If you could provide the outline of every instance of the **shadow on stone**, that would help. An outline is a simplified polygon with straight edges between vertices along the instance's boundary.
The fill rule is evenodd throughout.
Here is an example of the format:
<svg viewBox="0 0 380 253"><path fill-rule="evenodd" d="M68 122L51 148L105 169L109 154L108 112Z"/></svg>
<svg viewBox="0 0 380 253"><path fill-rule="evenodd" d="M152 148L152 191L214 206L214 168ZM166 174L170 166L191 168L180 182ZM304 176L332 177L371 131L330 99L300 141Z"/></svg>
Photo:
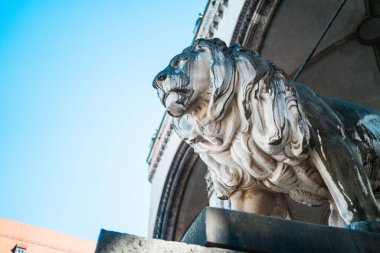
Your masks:
<svg viewBox="0 0 380 253"><path fill-rule="evenodd" d="M201 213L191 226L182 240L184 242L209 247L215 247L247 252L325 252L342 252L346 253L357 252L380 252L380 234L342 228L331 227L327 226L288 220L278 218L222 209L206 207Z"/></svg>

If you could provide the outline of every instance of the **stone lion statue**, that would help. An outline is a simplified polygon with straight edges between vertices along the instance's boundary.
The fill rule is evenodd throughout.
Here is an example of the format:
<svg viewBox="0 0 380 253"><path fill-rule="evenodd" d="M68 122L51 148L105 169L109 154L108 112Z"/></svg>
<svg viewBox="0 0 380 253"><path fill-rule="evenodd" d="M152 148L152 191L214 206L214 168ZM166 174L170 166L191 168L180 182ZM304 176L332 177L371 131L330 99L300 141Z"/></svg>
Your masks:
<svg viewBox="0 0 380 253"><path fill-rule="evenodd" d="M329 225L340 226L361 221L378 221L380 217L379 205L372 190L380 188L380 113L375 111L342 101L330 99L315 92L303 85L289 81L283 72L270 62L260 57L255 51L236 45L229 47L219 39L208 40L199 38L193 44L171 60L169 65L154 78L153 85L161 101L173 119L174 128L181 138L192 146L208 167L217 196L222 199L231 199L231 209L269 215L275 215L289 218L288 209L283 195L287 193L292 200L311 206L317 206L330 201Z"/></svg>

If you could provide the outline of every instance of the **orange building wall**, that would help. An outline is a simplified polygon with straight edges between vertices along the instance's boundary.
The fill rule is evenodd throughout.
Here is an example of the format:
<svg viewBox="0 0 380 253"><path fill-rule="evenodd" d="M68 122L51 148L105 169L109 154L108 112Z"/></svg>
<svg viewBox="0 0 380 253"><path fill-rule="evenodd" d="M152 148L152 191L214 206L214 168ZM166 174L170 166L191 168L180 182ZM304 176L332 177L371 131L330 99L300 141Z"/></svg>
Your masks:
<svg viewBox="0 0 380 253"><path fill-rule="evenodd" d="M15 246L18 245L23 248L26 248L26 253L60 253L64 252L69 253L94 253L96 246L96 242L71 236L65 234L42 228L10 220L4 218L0 218L0 253L11 253Z"/></svg>

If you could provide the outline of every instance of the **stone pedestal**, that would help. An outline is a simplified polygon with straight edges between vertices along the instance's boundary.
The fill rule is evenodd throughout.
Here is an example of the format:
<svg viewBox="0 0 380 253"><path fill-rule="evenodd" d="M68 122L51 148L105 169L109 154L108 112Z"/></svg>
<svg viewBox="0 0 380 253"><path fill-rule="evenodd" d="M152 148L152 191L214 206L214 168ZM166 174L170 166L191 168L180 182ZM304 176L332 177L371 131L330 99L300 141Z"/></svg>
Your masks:
<svg viewBox="0 0 380 253"><path fill-rule="evenodd" d="M210 247L214 247L246 252L279 252L283 253L290 252L342 252L346 253L357 252L380 252L380 234L327 226L287 220L278 218L247 213L207 207L201 213L194 222L185 235L182 241L187 243Z"/></svg>
<svg viewBox="0 0 380 253"><path fill-rule="evenodd" d="M176 252L187 253L232 253L235 251L224 249L208 248L196 245L191 245L184 243L167 241L155 239L139 237L137 236L110 231L102 229L100 233L95 253L163 253L172 253Z"/></svg>

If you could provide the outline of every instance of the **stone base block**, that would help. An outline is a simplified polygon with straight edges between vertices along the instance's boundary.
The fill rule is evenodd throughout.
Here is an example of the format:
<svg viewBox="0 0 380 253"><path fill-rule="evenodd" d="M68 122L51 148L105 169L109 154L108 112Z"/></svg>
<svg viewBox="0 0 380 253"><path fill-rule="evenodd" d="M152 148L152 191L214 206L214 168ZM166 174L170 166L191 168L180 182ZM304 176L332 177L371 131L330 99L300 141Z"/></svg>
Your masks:
<svg viewBox="0 0 380 253"><path fill-rule="evenodd" d="M362 252L371 253L380 252L380 234L342 228L329 227L329 226L287 220L278 218L222 209L206 207L201 213L194 222L185 235L182 241L188 243L209 247L215 247L246 252L277 252L281 253L292 252L325 252L340 252L345 253Z"/></svg>

